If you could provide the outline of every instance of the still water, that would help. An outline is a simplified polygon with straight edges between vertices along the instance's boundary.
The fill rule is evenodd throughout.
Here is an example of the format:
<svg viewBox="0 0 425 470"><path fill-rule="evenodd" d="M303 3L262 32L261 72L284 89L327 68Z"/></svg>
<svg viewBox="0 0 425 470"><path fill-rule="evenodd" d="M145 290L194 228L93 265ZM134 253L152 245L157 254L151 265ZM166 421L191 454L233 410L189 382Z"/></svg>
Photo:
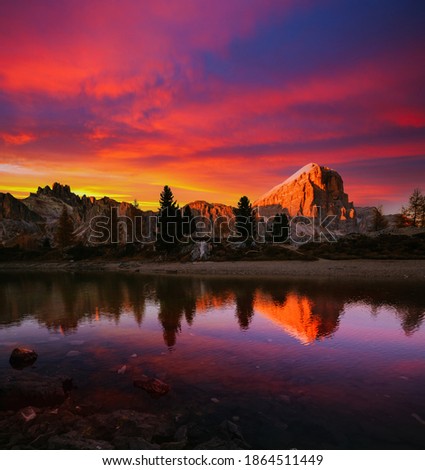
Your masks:
<svg viewBox="0 0 425 470"><path fill-rule="evenodd" d="M425 297L423 286L412 283L307 282L271 279L195 278L172 276L144 276L137 274L15 274L0 274L0 374L8 372L10 351L17 346L30 346L40 355L31 369L43 375L70 375L76 387L73 393L81 403L92 403L100 410L130 409L190 416L192 420L213 426L225 419L236 419L247 442L255 449L306 448L395 448L425 449ZM141 373L160 379L170 385L171 392L156 400L133 386L132 377Z"/></svg>

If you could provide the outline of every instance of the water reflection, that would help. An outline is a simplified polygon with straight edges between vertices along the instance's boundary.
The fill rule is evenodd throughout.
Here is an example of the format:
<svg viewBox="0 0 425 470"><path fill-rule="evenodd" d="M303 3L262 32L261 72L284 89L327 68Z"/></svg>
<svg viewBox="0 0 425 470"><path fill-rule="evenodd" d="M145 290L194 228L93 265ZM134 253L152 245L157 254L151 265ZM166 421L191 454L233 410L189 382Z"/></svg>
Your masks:
<svg viewBox="0 0 425 470"><path fill-rule="evenodd" d="M159 277L155 283L155 298L159 306L158 317L163 329L163 336L165 344L171 349L176 343L177 334L181 329L181 321L184 316L188 324L192 324L196 313L196 287L193 280L183 280L179 278L174 279L175 282L170 282L170 278Z"/></svg>
<svg viewBox="0 0 425 470"><path fill-rule="evenodd" d="M102 317L119 322L123 313L131 313L139 326L143 323L147 302L156 306L158 319L162 327L164 343L170 348L175 348L183 319L191 326L196 320L196 316L213 309L232 308L240 330L248 330L255 316L259 315L270 320L288 334L307 344L332 335L336 332L346 305L358 302L369 305L371 314L382 306L391 307L405 334L412 335L420 326L425 316L425 299L422 295L420 285L405 285L384 283L378 284L339 283L330 286L319 282L296 283L281 280L205 279L170 276L149 277L137 275L107 274L14 274L0 274L0 324L5 327L18 324L30 316L50 330L68 333L76 330L82 321L95 321Z"/></svg>
<svg viewBox="0 0 425 470"><path fill-rule="evenodd" d="M302 343L307 344L324 337L329 336L338 329L339 318L344 308L344 302L333 301L324 298L310 297L292 292L290 292L283 301L274 301L270 298L260 294L257 298L255 305L256 312L257 311L273 321L281 327L290 335L296 338Z"/></svg>

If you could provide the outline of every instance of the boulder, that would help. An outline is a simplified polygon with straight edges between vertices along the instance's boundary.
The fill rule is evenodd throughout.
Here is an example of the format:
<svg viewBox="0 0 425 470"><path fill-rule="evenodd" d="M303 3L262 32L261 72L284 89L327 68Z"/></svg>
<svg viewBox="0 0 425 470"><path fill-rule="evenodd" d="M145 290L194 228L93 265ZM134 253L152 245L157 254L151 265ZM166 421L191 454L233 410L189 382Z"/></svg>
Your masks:
<svg viewBox="0 0 425 470"><path fill-rule="evenodd" d="M10 357L9 361L12 367L19 370L32 365L37 360L38 354L34 350L22 347L18 347L13 350Z"/></svg>

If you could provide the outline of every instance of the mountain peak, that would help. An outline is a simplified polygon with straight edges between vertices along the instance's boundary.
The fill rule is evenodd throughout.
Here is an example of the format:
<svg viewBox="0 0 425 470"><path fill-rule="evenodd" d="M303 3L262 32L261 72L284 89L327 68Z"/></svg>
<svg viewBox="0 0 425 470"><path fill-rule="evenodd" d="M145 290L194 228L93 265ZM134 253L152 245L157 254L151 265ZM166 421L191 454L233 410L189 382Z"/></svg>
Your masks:
<svg viewBox="0 0 425 470"><path fill-rule="evenodd" d="M349 202L348 196L344 191L344 187L342 178L337 171L331 169L325 166L321 166L316 163L309 163L301 168L283 182L274 187L254 202L254 205L262 208L261 215L273 215L277 212L285 212L291 216L301 215L310 217L316 215L318 206L321 210L323 215L335 215L341 220L350 219L354 217L354 209L352 203Z"/></svg>
<svg viewBox="0 0 425 470"><path fill-rule="evenodd" d="M80 200L79 196L71 192L71 189L69 185L63 185L57 182L56 181L51 189L48 185L43 188L39 187L37 191L36 196L41 196L54 197L61 200L66 203L70 205L76 205Z"/></svg>
<svg viewBox="0 0 425 470"><path fill-rule="evenodd" d="M284 185L290 184L291 183L296 180L302 175L306 173L310 173L318 168L324 168L326 167L322 167L316 163L309 163L298 170L281 183L277 185L270 190L266 193L259 199L261 199L265 198L272 194L277 190ZM257 204L255 203L255 205L259 205Z"/></svg>

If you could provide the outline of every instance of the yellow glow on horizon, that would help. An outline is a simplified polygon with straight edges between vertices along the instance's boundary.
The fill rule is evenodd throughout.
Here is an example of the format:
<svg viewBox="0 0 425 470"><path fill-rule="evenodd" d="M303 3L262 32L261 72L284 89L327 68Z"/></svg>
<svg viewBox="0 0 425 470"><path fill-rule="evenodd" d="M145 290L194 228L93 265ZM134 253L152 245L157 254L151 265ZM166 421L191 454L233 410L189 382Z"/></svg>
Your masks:
<svg viewBox="0 0 425 470"><path fill-rule="evenodd" d="M181 189L190 191L194 191L204 193L217 193L217 190L207 189L182 183L174 183L170 182L172 183L167 184L173 191L173 188ZM163 188L164 184L162 183L154 182L150 184L156 186Z"/></svg>
<svg viewBox="0 0 425 470"><path fill-rule="evenodd" d="M21 195L24 197L28 197L30 192L34 192L34 187L22 186L16 186L2 185L0 188L0 192L8 192L12 194L15 198L17 194Z"/></svg>
<svg viewBox="0 0 425 470"><path fill-rule="evenodd" d="M120 202L124 201L129 202L135 201L133 197L127 194L117 193L113 193L105 194L105 192L101 192L98 190L85 189L83 188L74 190L71 186L71 191L77 195L81 197L85 195L88 197L94 197L97 199L102 198L106 196L112 199L116 199Z"/></svg>

